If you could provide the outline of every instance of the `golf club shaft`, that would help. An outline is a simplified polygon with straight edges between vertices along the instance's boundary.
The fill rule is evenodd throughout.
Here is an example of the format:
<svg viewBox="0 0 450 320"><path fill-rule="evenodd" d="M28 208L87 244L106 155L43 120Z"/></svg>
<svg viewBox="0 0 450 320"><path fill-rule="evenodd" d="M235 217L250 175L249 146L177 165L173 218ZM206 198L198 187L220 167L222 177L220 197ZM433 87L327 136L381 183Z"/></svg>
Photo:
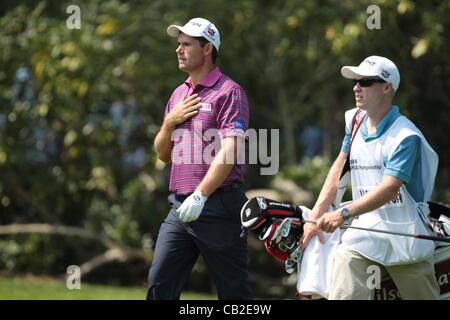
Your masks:
<svg viewBox="0 0 450 320"><path fill-rule="evenodd" d="M344 225L339 228L344 229L355 229L367 231L371 232L375 232L388 234L402 236L417 238L421 239L437 241L450 243L450 238L448 237L442 237L434 236L419 234L412 234L397 232L389 231L385 230L373 229L359 227L348 225ZM316 224L316 221L310 220L304 220L304 222Z"/></svg>

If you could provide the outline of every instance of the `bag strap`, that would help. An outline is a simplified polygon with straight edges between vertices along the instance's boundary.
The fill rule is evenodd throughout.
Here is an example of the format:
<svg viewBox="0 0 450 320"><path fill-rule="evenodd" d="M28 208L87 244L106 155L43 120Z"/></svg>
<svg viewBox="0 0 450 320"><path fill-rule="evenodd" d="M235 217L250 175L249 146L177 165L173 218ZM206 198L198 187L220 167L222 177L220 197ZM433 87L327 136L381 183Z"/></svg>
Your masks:
<svg viewBox="0 0 450 320"><path fill-rule="evenodd" d="M368 112L358 109L354 116L352 120L352 124L350 134L350 145L347 157L339 181L336 194L335 199L332 204L332 209L337 209L340 205L348 184L350 180L350 169L351 171L350 162L350 152L353 141L363 120L367 113Z"/></svg>
<svg viewBox="0 0 450 320"><path fill-rule="evenodd" d="M346 173L350 172L350 153L352 144L355 137L363 120L367 113L367 112L360 109L358 109L355 114L352 120L352 123L350 133L350 145L346 161L340 177L342 179Z"/></svg>
<svg viewBox="0 0 450 320"><path fill-rule="evenodd" d="M348 154L350 155L350 152L353 141L359 129L363 119L364 119L367 113L366 111L359 109L358 109L353 118L352 123L351 133L350 140L350 145Z"/></svg>

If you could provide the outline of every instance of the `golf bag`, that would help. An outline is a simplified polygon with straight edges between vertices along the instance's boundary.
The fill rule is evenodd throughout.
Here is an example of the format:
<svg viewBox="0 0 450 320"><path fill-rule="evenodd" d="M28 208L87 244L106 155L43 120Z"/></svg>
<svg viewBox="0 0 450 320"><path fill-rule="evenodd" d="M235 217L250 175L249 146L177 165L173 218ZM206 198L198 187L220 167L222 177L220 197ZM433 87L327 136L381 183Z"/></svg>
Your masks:
<svg viewBox="0 0 450 320"><path fill-rule="evenodd" d="M442 204L430 201L428 203L430 210L430 217L432 228L436 235L443 237L450 237L450 208Z"/></svg>
<svg viewBox="0 0 450 320"><path fill-rule="evenodd" d="M258 234L260 240L264 241L264 245L268 253L278 260L284 263L285 269L288 274L296 271L297 263L301 261L302 253L299 243L299 241L303 233L303 219L302 215L303 211L300 207L285 203L283 203L263 197L256 197L247 201L244 205L241 211L241 221L243 226Z"/></svg>
<svg viewBox="0 0 450 320"><path fill-rule="evenodd" d="M255 232L262 241L267 252L276 259L284 263L286 272L290 274L296 270L297 263L301 261L303 254L300 246L299 241L303 234L303 211L307 208L301 206L297 206L287 203L280 202L263 197L254 197L246 202L241 210L241 222L243 226ZM430 214L429 225L436 236L447 237L450 235L450 227L449 208L433 202L429 202L431 212ZM341 199L344 188L340 188L337 193L341 193L337 199ZM437 243L437 245L447 245L449 244Z"/></svg>

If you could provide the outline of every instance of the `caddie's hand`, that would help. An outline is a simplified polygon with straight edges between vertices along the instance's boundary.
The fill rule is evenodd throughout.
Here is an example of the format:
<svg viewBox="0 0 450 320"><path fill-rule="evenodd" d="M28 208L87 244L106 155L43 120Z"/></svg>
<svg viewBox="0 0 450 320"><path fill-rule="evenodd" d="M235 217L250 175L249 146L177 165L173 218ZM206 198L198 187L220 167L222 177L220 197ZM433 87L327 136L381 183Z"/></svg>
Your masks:
<svg viewBox="0 0 450 320"><path fill-rule="evenodd" d="M208 197L204 197L200 191L194 191L191 195L186 198L180 207L176 210L179 214L179 218L184 222L190 222L196 220L200 215L203 209L205 203Z"/></svg>
<svg viewBox="0 0 450 320"><path fill-rule="evenodd" d="M322 230L318 228L316 224L310 223L308 223L308 222L304 224L303 229L303 234L301 240L301 246L302 250L305 250L311 238L316 235L319 237L319 241L323 244L325 240L324 237L323 232Z"/></svg>
<svg viewBox="0 0 450 320"><path fill-rule="evenodd" d="M198 110L200 106L199 102L203 99L197 95L199 94L194 94L190 96L184 95L174 108L167 114L164 120L164 125L170 128L175 128L179 124L183 123L188 119L198 114Z"/></svg>
<svg viewBox="0 0 450 320"><path fill-rule="evenodd" d="M340 214L338 210L324 214L321 218L320 217L317 221L317 227L324 231L329 233L333 232L338 228L344 224L345 220Z"/></svg>

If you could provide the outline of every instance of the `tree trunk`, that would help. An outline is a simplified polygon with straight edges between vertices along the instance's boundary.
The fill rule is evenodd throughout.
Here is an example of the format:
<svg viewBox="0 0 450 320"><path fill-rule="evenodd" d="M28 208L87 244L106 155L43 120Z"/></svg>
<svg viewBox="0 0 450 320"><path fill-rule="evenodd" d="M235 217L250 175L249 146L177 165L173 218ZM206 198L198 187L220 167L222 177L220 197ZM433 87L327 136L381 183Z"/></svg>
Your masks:
<svg viewBox="0 0 450 320"><path fill-rule="evenodd" d="M279 88L279 104L281 111L282 120L283 128L282 127L283 134L281 135L285 138L279 143L284 147L284 152L287 157L287 164L292 165L296 163L296 153L295 132L294 127L295 117L292 117L289 108L289 103L287 97L286 90Z"/></svg>

